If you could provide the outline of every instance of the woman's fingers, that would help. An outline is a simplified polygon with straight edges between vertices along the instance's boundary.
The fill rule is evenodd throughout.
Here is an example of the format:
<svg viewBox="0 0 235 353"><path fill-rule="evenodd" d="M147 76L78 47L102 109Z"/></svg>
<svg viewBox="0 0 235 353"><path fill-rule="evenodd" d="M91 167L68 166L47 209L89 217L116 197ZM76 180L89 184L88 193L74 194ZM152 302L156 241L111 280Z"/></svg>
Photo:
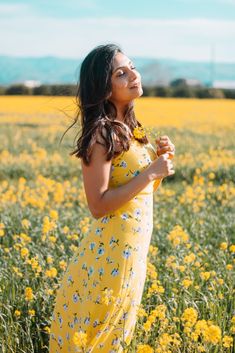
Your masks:
<svg viewBox="0 0 235 353"><path fill-rule="evenodd" d="M174 147L172 146L162 146L164 147L157 146L157 150L158 154L161 154L167 152L165 151L174 152Z"/></svg>

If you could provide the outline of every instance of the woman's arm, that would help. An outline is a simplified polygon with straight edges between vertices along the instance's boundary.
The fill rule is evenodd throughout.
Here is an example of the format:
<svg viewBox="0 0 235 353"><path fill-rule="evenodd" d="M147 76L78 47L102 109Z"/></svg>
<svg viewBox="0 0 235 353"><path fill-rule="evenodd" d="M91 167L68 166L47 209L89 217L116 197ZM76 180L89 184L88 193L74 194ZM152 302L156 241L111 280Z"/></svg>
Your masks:
<svg viewBox="0 0 235 353"><path fill-rule="evenodd" d="M106 161L106 152L105 147L95 142L92 152L90 165L86 166L82 160L82 167L84 186L89 209L94 218L99 218L110 212L115 211L131 199L149 184L153 180L162 180L160 179L156 179L156 176L148 167L138 175L127 182L127 183L116 188L109 189L109 183L111 172L112 161Z"/></svg>

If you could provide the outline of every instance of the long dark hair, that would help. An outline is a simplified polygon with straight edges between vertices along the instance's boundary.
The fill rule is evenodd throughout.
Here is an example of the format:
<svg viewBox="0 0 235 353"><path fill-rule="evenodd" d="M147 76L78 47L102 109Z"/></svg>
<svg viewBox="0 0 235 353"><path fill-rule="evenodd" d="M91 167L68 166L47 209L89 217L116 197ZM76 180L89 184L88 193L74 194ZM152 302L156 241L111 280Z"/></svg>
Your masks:
<svg viewBox="0 0 235 353"><path fill-rule="evenodd" d="M99 133L105 143L107 154L107 161L120 154L123 150L127 151L130 146L130 140L133 130L136 126L142 126L140 122L136 120L132 101L127 107L124 117L124 124L118 120L114 121L117 115L117 111L115 106L108 98L111 91L111 78L113 67L113 60L115 55L119 52L123 53L120 47L114 44L98 45L86 56L81 65L80 70L79 82L77 87L76 102L78 109L73 123L65 132L79 121L81 115L81 128L80 135L76 142L76 147L74 151L70 152L70 155L74 155L78 158L82 158L85 164L89 166L92 147L97 140L97 136ZM120 147L118 151L115 148L115 134L120 142ZM137 139L144 144L149 142L147 135L142 138ZM103 128L105 128L105 134Z"/></svg>

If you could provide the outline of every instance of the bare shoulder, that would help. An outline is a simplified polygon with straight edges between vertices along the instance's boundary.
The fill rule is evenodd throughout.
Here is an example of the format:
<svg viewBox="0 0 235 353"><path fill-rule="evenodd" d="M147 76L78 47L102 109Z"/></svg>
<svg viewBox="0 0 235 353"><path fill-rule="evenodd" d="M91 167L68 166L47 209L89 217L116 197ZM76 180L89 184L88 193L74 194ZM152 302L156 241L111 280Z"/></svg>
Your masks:
<svg viewBox="0 0 235 353"><path fill-rule="evenodd" d="M103 144L103 140L102 136L99 136L99 142L96 141L92 147L90 163L86 166L82 159L81 163L83 178L85 192L89 208L94 217L99 213L99 203L101 199L103 194L109 189L109 183L111 175L112 158L107 162L107 153L106 148Z"/></svg>

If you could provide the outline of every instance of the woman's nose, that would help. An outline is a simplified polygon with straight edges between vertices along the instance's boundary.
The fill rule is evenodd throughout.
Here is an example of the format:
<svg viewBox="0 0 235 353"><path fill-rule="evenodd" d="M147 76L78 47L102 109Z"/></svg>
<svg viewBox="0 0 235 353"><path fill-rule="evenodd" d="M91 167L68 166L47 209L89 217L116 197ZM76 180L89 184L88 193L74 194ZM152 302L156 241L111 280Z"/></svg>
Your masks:
<svg viewBox="0 0 235 353"><path fill-rule="evenodd" d="M134 80L138 77L138 75L137 71L131 71L131 79Z"/></svg>

